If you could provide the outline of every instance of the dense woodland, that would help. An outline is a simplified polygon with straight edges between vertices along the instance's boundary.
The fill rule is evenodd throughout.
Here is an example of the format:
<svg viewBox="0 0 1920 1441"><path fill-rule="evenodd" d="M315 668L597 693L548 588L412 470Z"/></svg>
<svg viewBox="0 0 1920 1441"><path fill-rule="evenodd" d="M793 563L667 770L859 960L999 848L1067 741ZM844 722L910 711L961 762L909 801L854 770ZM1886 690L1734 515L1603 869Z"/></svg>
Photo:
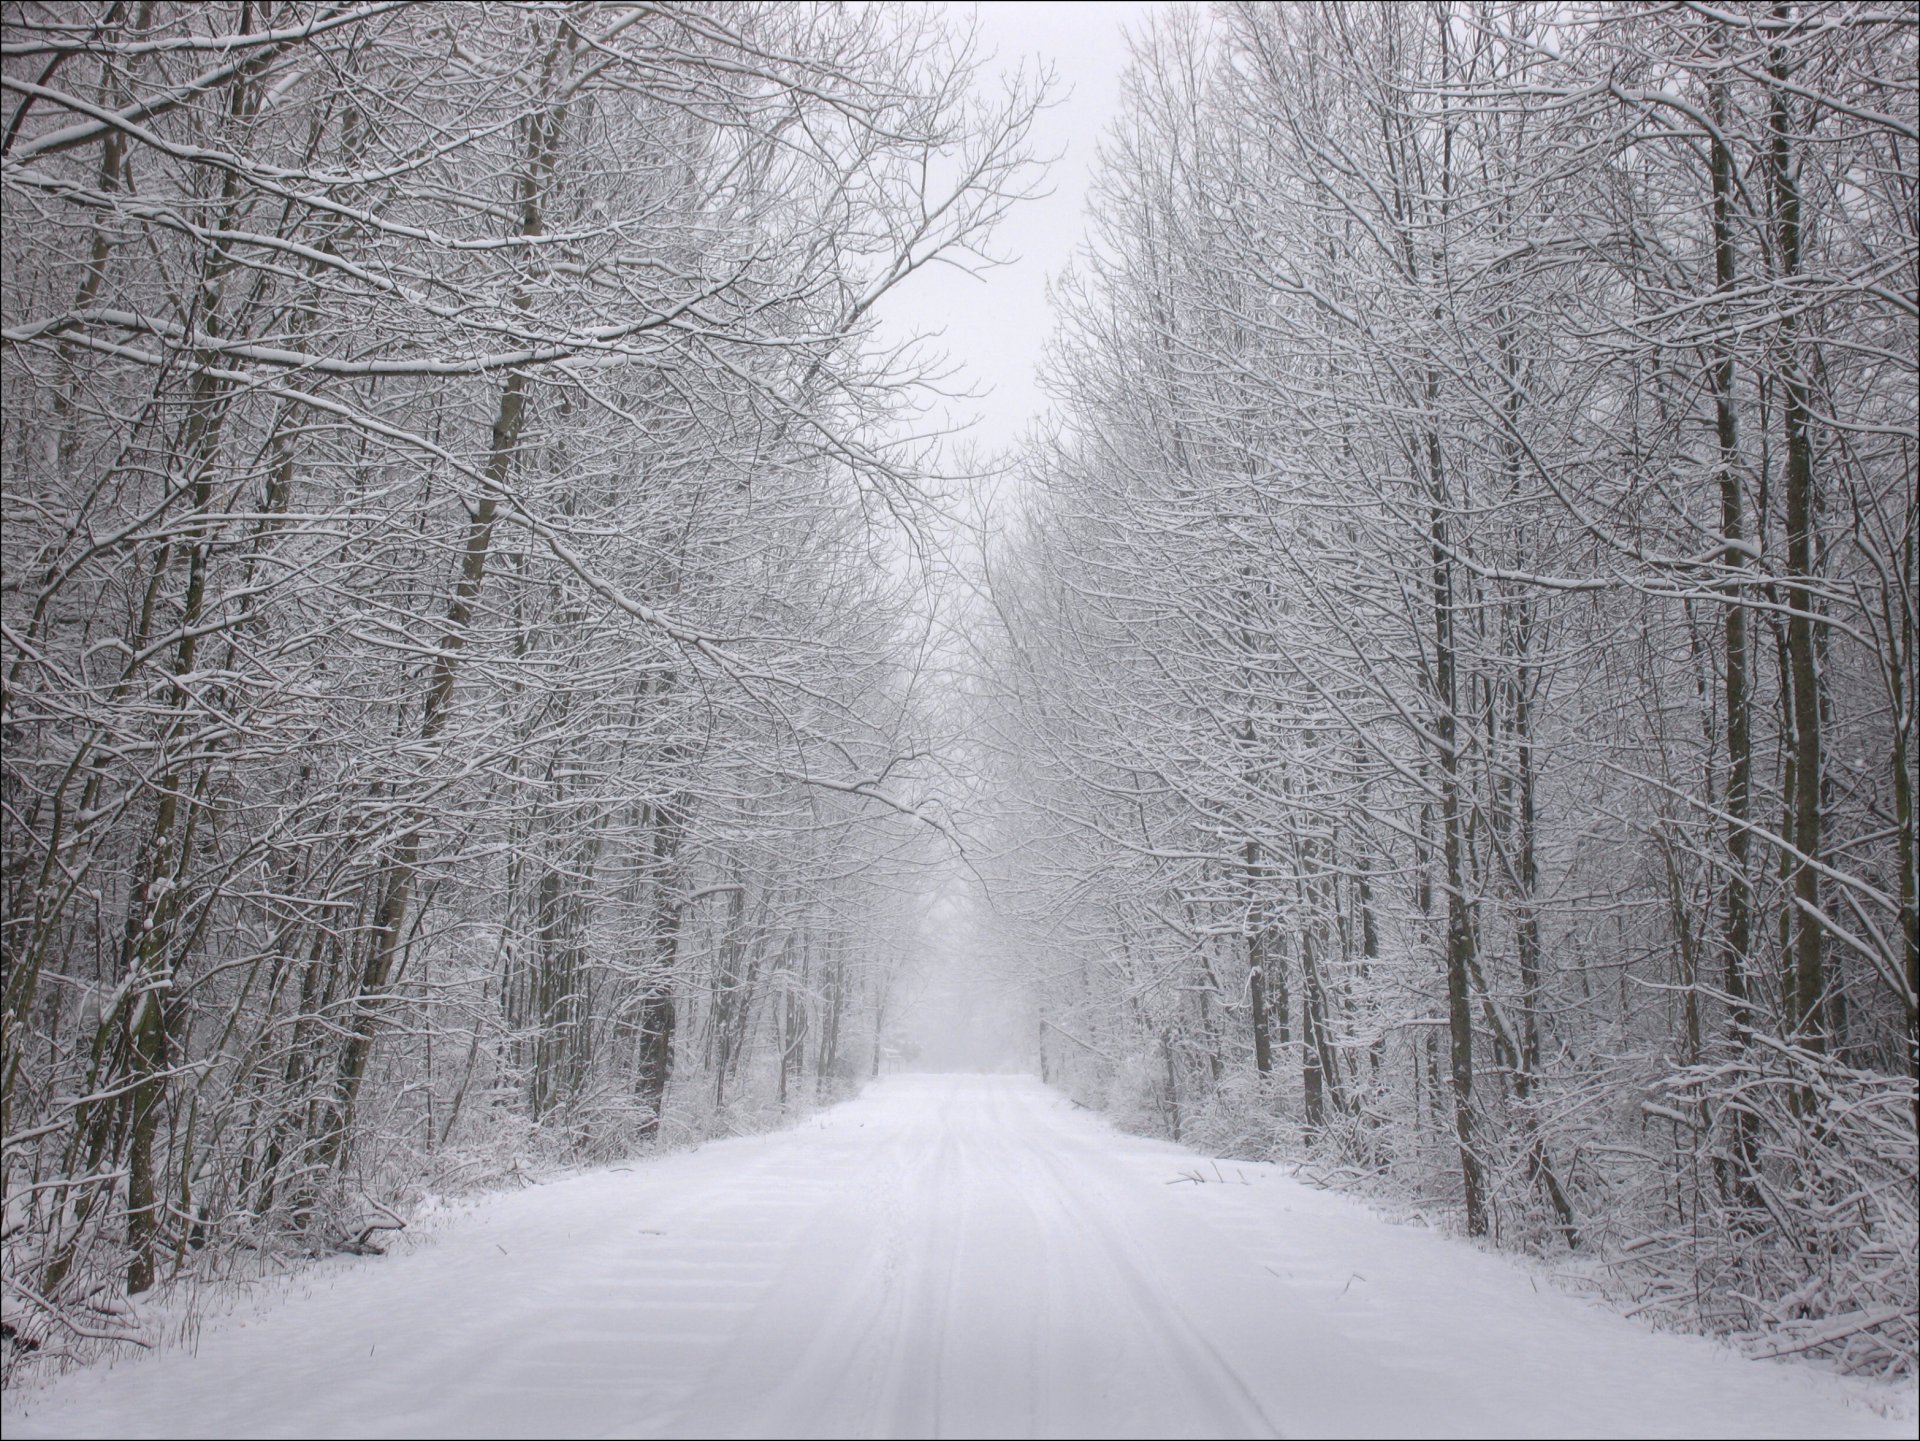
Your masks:
<svg viewBox="0 0 1920 1441"><path fill-rule="evenodd" d="M1875 5L1231 6L1171 12L1139 45L1125 117L1106 149L1090 242L1051 361L1058 420L1025 457L1019 516L985 550L997 626L982 640L1002 962L1029 980L1048 1073L1171 1134L1240 1154L1312 1155L1323 1174L1451 1214L1467 1233L1552 1254L1644 1313L1873 1371L1911 1364L1916 1326L1916 260L1916 11Z"/></svg>
<svg viewBox="0 0 1920 1441"><path fill-rule="evenodd" d="M553 1160L611 1158L840 1092L875 1069L926 863L945 843L927 815L924 654L931 619L912 546L932 500L909 423L921 362L874 338L875 305L930 259L973 265L992 221L1034 178L1024 150L1035 94L976 87L966 31L921 6L193 4L10 4L5 30L5 1318L45 1356L86 1338L140 1331L127 1299L175 1277L371 1241L405 1199Z"/></svg>
<svg viewBox="0 0 1920 1441"><path fill-rule="evenodd" d="M985 264L993 222L1041 180L1028 147L1037 87L987 81L964 15L916 5L21 2L0 40L5 516L0 612L5 1322L42 1360L145 1337L152 1293L377 1241L417 1196L773 1120L876 1072L929 903L969 888L982 967L1020 1008L1045 1076L1127 1121L1228 1154L1283 1157L1502 1245L1547 1255L1643 1315L1874 1373L1914 1364L1920 930L1914 809L1919 29L1911 6L1409 4L1174 7L1138 38L1124 115L1105 145L1084 259L1060 284L1049 421L966 506L924 431L939 360L879 329L886 301L928 263Z"/></svg>

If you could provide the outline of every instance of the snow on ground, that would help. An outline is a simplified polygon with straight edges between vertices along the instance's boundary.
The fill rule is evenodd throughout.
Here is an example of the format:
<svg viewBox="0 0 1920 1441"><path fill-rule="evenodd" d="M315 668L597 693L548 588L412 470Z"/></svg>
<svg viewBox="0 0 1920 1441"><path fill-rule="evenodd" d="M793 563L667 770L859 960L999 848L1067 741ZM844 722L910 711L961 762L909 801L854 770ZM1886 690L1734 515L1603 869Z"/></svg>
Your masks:
<svg viewBox="0 0 1920 1441"><path fill-rule="evenodd" d="M74 1376L5 1402L6 1436L784 1437L1077 1436L1913 1436L1911 1395L1785 1365L1747 1361L1706 1340L1662 1335L1538 1284L1525 1267L1443 1236L1383 1222L1358 1203L1296 1183L1274 1167L1230 1164L1224 1184L1181 1181L1205 1162L1174 1146L1122 1135L1027 1078L903 1075L787 1133L735 1141L489 1199L417 1252L328 1266L310 1292L251 1318L209 1323L195 1356L176 1351Z"/></svg>

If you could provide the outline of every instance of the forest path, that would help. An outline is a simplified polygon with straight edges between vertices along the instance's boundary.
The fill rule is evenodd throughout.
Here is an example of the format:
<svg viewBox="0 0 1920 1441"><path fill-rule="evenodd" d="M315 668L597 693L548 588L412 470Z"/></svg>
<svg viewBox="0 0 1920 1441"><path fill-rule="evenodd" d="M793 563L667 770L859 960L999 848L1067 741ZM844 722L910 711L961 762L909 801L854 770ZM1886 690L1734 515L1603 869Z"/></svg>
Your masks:
<svg viewBox="0 0 1920 1441"><path fill-rule="evenodd" d="M1911 1436L1853 1399L1867 1389L1789 1366L1747 1362L1701 1339L1664 1336L1536 1284L1522 1267L1295 1182L1277 1167L1209 1162L1169 1145L1123 1135L1028 1078L901 1075L793 1129L488 1198L407 1254L326 1263L303 1294L207 1325L196 1356L174 1352L75 1377L6 1404L6 1436L1229 1436Z"/></svg>

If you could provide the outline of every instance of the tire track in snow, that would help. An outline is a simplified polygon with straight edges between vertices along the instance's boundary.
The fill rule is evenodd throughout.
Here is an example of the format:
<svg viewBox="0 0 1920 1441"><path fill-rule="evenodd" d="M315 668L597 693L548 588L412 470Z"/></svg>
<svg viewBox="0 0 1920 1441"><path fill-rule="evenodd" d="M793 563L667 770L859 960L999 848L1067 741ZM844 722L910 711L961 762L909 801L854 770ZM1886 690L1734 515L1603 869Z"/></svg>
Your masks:
<svg viewBox="0 0 1920 1441"><path fill-rule="evenodd" d="M968 1192L959 1139L953 1132L950 1099L938 1113L940 1132L936 1152L919 1184L927 1193L925 1202L917 1208L925 1219L910 1251L911 1259L895 1291L895 1325L888 1329L886 1358L882 1366L886 1397L880 1412L893 1420L885 1435L941 1437L944 1364L959 1236L965 1218L962 1200Z"/></svg>
<svg viewBox="0 0 1920 1441"><path fill-rule="evenodd" d="M1044 1145L1038 1135L1022 1142L1075 1233L1088 1239L1094 1249L1092 1275L1110 1277L1132 1301L1129 1318L1161 1340L1160 1353L1176 1361L1188 1398L1208 1397L1216 1413L1196 1434L1276 1438L1284 1435L1248 1384L1197 1325L1158 1270L1141 1259L1152 1254L1153 1244L1145 1235L1125 1232L1115 1219L1126 1209L1090 1162L1072 1168L1060 1158L1065 1153L1085 1156L1085 1149L1049 1127Z"/></svg>

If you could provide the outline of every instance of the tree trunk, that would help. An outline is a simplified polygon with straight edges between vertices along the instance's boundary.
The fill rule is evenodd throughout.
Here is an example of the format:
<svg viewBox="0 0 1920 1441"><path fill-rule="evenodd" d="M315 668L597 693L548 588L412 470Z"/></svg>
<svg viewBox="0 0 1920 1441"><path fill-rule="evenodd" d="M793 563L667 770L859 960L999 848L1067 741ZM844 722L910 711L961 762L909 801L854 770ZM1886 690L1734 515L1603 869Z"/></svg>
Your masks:
<svg viewBox="0 0 1920 1441"><path fill-rule="evenodd" d="M1790 301L1781 321L1780 359L1786 451L1787 653L1791 678L1793 769L1790 837L1795 853L1791 872L1792 920L1791 977L1788 989L1788 1036L1815 1051L1825 1050L1828 1029L1823 968L1823 929L1817 917L1821 847L1822 757L1822 699L1818 669L1814 595L1816 502L1812 442L1813 418L1801 353L1800 326ZM1776 82L1771 104L1768 173L1774 200L1780 279L1789 290L1802 272L1801 200L1789 126L1788 67L1784 49L1776 48L1769 69Z"/></svg>

